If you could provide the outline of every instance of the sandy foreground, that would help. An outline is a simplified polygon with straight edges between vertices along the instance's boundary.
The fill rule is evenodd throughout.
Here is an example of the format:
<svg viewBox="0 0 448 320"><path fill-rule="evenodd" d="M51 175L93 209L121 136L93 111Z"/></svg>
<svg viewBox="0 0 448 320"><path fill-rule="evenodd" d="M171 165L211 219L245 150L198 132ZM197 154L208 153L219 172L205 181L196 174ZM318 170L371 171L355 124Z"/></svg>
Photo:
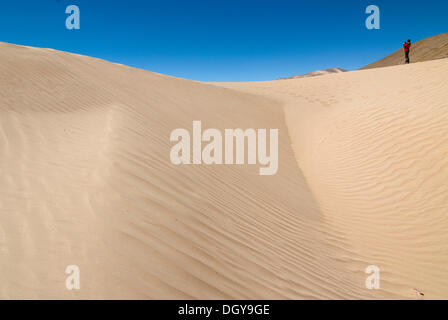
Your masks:
<svg viewBox="0 0 448 320"><path fill-rule="evenodd" d="M448 59L394 67L344 73L312 78L255 83L209 84L179 79L73 54L0 43L0 298L113 299L178 299L189 298L212 299L417 299L412 288L420 288L428 299L448 298ZM279 128L279 170L275 176L259 176L257 165L203 165L177 166L170 163L170 132L177 128L191 129L193 120L201 120L204 128ZM79 265L81 272L81 289L69 291L65 285L67 265ZM365 267L375 265L381 269L381 290L367 290Z"/></svg>

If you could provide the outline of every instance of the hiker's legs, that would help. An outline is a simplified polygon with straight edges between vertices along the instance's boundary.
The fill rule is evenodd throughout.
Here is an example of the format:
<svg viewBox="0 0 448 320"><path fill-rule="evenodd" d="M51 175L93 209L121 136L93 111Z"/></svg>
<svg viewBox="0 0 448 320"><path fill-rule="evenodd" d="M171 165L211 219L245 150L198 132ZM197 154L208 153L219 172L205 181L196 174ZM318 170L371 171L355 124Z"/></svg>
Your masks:
<svg viewBox="0 0 448 320"><path fill-rule="evenodd" d="M405 53L406 64L409 64L410 63L409 54L411 52L408 51L406 52Z"/></svg>

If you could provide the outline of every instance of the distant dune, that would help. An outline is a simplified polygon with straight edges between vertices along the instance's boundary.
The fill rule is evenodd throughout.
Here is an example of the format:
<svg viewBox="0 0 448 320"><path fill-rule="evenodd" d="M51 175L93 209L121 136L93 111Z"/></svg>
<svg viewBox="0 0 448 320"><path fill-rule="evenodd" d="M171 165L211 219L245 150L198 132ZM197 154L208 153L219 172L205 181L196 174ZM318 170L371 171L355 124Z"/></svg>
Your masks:
<svg viewBox="0 0 448 320"><path fill-rule="evenodd" d="M409 65L293 80L231 84L209 84L175 78L69 53L0 43L0 258L0 298L113 299L403 299L416 299L413 288L421 289L428 299L448 298L448 183L448 59ZM174 166L170 161L170 132L177 128L191 129L192 120L201 120L204 128L279 128L279 169L276 176L259 176L257 165ZM381 290L367 290L365 268L374 264L381 269ZM81 290L66 290L67 265L79 265L81 272Z"/></svg>
<svg viewBox="0 0 448 320"><path fill-rule="evenodd" d="M445 33L427 38L412 44L410 57L411 63L417 62L421 62L439 59L448 58L448 33ZM397 43L398 50L383 59L361 68L361 70L398 65L404 64L404 55L403 50L399 43ZM407 40L403 38L403 42Z"/></svg>
<svg viewBox="0 0 448 320"><path fill-rule="evenodd" d="M285 78L279 78L278 80L298 79L303 78L314 77L329 74L336 73L347 72L347 70L340 68L330 68L322 70L307 73L302 75L298 75Z"/></svg>

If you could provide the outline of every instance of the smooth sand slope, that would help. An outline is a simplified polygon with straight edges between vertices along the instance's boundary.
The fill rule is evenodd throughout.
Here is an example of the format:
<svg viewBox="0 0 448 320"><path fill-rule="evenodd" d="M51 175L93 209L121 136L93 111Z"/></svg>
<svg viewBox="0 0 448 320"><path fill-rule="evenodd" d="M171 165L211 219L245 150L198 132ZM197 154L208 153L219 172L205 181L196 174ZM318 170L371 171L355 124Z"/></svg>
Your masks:
<svg viewBox="0 0 448 320"><path fill-rule="evenodd" d="M418 62L423 62L432 60L448 58L448 33L444 33L424 39L412 44L410 58L411 63ZM399 49L390 55L380 60L366 66L360 69L370 69L375 68L392 66L404 64L405 59L403 49L401 46ZM405 42L407 39L403 39ZM400 45L398 42L398 48Z"/></svg>
<svg viewBox="0 0 448 320"><path fill-rule="evenodd" d="M349 269L352 261L344 259L350 252L338 235L326 234L323 216L315 201L295 160L281 106L277 102L227 89L169 77L85 57L60 52L1 44L0 49L1 116L0 131L0 289L1 298L354 298L368 294L362 288L362 275ZM178 128L191 128L193 120L201 120L204 128L280 128L280 156L279 173L274 176L259 176L257 166L173 166L169 159L171 130ZM73 264L81 267L81 291L68 291L65 287L65 267Z"/></svg>
<svg viewBox="0 0 448 320"><path fill-rule="evenodd" d="M448 202L448 119L447 60L304 79L245 84L213 85L178 79L82 56L49 50L0 44L0 247L0 298L203 298L286 298L297 299L414 298L412 288L418 287L430 298L448 298L448 225L446 217ZM173 166L169 159L171 130L178 128L191 129L192 120L200 120L205 128L279 128L279 173L274 176L259 176L257 166ZM81 290L68 291L65 287L65 267L74 264L81 268ZM364 269L373 263L381 268L381 290L366 290Z"/></svg>

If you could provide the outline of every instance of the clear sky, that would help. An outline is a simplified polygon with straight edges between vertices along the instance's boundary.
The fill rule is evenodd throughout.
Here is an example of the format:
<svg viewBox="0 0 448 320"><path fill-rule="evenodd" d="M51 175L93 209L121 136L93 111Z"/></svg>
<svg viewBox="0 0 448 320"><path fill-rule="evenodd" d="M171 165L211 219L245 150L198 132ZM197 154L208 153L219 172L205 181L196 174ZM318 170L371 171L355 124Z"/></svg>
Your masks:
<svg viewBox="0 0 448 320"><path fill-rule="evenodd" d="M380 59L398 49L406 39L418 40L448 31L448 0L442 0L268 0L53 0L0 0L0 41L40 47L47 47L96 57L152 71L184 78L205 81L248 81L269 80L331 67L355 69ZM372 3L381 9L381 30L368 30L365 26L365 8ZM72 4L79 6L81 13L81 30L68 30L65 26L66 15L65 8Z"/></svg>

